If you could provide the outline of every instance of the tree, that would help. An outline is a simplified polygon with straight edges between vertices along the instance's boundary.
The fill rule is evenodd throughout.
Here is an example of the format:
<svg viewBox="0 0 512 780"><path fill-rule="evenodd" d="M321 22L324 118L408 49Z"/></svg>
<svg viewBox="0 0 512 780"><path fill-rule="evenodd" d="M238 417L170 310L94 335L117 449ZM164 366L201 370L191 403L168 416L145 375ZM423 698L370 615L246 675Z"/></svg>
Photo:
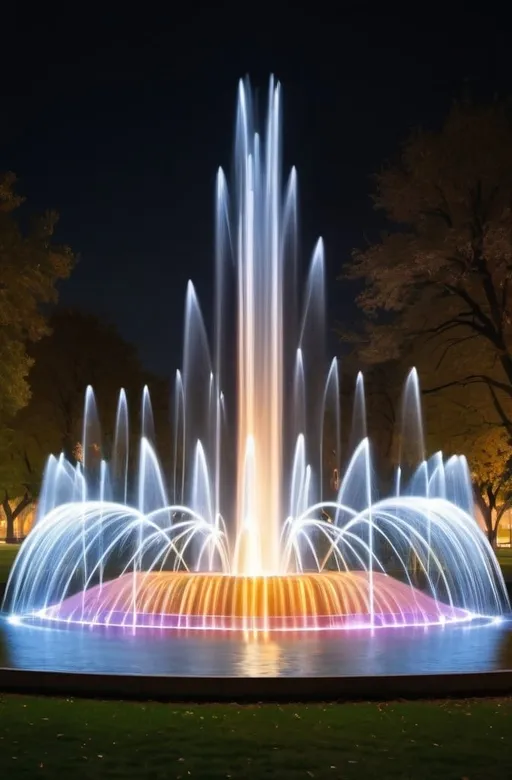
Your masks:
<svg viewBox="0 0 512 780"><path fill-rule="evenodd" d="M57 296L55 284L60 280L68 277L73 264L73 256L69 248L55 245L51 241L57 222L57 215L53 212L48 212L33 220L31 228L26 234L21 229L15 215L24 200L15 194L16 177L11 172L0 176L0 407L0 421L4 421L27 403L30 396L27 377L32 361L27 351L27 344L37 341L48 332L46 319L40 305L54 302Z"/></svg>
<svg viewBox="0 0 512 780"><path fill-rule="evenodd" d="M467 456L473 484L475 503L479 510L490 542L495 545L499 525L506 511L511 507L512 489L512 442L507 428L500 419L481 386L471 385L463 392L459 389L457 394L453 395L454 388L447 392L426 395L425 412L426 449L429 454L442 449L447 455L462 452Z"/></svg>
<svg viewBox="0 0 512 780"><path fill-rule="evenodd" d="M37 434L32 436L14 427L8 428L4 426L1 430L0 437L0 483L2 491L0 495L0 505L4 513L6 526L5 535L8 542L15 540L15 523L27 508L31 506L37 493L44 465L44 457L42 448L38 445Z"/></svg>
<svg viewBox="0 0 512 780"><path fill-rule="evenodd" d="M112 326L89 314L71 310L56 310L50 319L51 334L34 346L31 352L34 362L29 378L34 399L19 415L20 422L28 429L33 422L35 429L40 429L43 420L51 425L58 440L51 441L54 451L63 451L71 458L75 446L82 438L83 410L86 387L90 384L94 389L103 426L103 433L107 440L112 437L119 390L123 387L133 402L141 392L145 376L134 346L124 340Z"/></svg>
<svg viewBox="0 0 512 780"><path fill-rule="evenodd" d="M10 429L5 428L0 438L0 452L9 453L0 463L0 489L7 522L7 536L13 536L14 521L26 503L37 496L45 460L49 454L64 451L72 460L82 439L83 412L85 391L88 383L94 386L102 427L103 455L108 457L113 438L117 400L121 387L125 388L133 413L138 411L143 384L156 386L155 425L161 426L163 400L162 381L144 372L134 347L123 339L114 328L93 316L74 311L56 310L49 320L51 332L31 348L30 354L33 364L29 376L32 395L30 402L15 416ZM139 432L132 413L131 419L133 434L137 436Z"/></svg>
<svg viewBox="0 0 512 780"><path fill-rule="evenodd" d="M467 453L475 487L475 498L483 518L490 543L494 546L496 544L499 525L506 511L512 507L512 445L510 437L504 427L492 427L475 438Z"/></svg>
<svg viewBox="0 0 512 780"><path fill-rule="evenodd" d="M429 351L428 360L433 371L424 384L427 390L466 388L475 384L484 386L500 419L512 434L512 126L509 102L482 106L460 103L454 106L440 132L415 132L404 145L398 162L385 168L376 178L375 206L384 212L394 228L377 243L354 252L352 262L345 270L345 277L365 283L357 302L368 318L365 334L357 336L360 355L371 363Z"/></svg>

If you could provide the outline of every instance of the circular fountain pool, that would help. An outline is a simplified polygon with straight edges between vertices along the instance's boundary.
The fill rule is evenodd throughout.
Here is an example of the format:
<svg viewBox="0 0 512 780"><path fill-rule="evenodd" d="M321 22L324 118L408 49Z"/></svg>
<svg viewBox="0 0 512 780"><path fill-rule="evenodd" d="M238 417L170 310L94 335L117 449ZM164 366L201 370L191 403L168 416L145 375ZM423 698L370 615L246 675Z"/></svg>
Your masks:
<svg viewBox="0 0 512 780"><path fill-rule="evenodd" d="M0 625L0 667L20 669L84 673L210 677L223 676L240 678L275 677L307 678L355 676L426 675L485 672L512 669L512 625L508 622L479 621L442 627L380 629L373 632L355 629L350 634L335 632L275 632L265 638L261 634L247 636L240 632L183 631L165 632L155 629L134 632L128 628L55 627L51 629L37 625L12 625L3 619Z"/></svg>
<svg viewBox="0 0 512 780"><path fill-rule="evenodd" d="M405 384L401 431L402 454L388 498L376 496L374 462L367 433L363 376L357 377L349 448L342 453L339 361L324 362L325 310L324 248L320 239L314 250L302 300L297 288L297 178L293 169L284 188L281 179L281 91L271 81L265 137L256 132L250 88L240 83L236 123L234 199L230 200L222 170L217 176L215 220L215 331L211 346L193 285L186 287L183 369L177 372L174 397L173 462L168 474L159 460L149 390L143 389L140 442L134 458L126 393L121 389L112 436L103 443L93 388L86 389L82 437L71 461L63 455L49 458L40 492L37 521L14 563L3 604L7 617L0 625L0 665L16 669L183 677L293 680L365 676L496 671L509 668L508 594L494 553L474 517L471 478L464 456L425 455L418 375L412 370ZM228 290L236 290L234 306L229 305ZM334 477L326 487L327 462ZM235 372L227 358L235 356Z"/></svg>

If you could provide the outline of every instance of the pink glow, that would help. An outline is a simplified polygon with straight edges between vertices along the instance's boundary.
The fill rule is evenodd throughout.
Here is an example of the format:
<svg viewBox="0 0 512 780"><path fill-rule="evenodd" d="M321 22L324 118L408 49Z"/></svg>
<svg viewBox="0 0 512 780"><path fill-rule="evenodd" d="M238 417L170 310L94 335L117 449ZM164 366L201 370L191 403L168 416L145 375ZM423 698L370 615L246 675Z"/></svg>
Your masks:
<svg viewBox="0 0 512 780"><path fill-rule="evenodd" d="M373 580L375 613L369 610L369 580L366 572L356 572L290 575L272 578L243 578L226 575L179 572L163 572L140 576L134 581L133 575L126 575L72 596L62 602L39 611L32 616L40 620L75 625L118 627L136 629L242 631L258 632L329 631L440 625L470 621L477 616L468 611L449 606L387 575L376 573ZM239 592L244 590L253 597L245 611L237 611L237 605L244 601ZM204 594L214 590L217 598L209 601L210 609L204 608ZM286 605L292 603L296 614L287 614ZM301 600L298 595L306 592L309 598ZM278 604L275 600L276 591L282 597Z"/></svg>

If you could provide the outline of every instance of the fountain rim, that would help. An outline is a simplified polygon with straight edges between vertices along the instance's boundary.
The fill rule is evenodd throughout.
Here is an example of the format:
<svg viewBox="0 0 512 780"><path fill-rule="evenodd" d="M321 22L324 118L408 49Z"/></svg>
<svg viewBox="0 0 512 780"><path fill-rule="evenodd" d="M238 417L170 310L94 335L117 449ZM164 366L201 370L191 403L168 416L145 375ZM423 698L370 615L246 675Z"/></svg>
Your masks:
<svg viewBox="0 0 512 780"><path fill-rule="evenodd" d="M52 628L75 628L95 630L121 630L126 633L153 632L173 632L177 634L193 633L198 634L205 633L251 635L299 634L340 633L362 631L374 632L387 630L398 631L433 629L442 629L449 626L464 625L483 620L489 625L493 624L498 625L506 620L507 616L486 615L468 612L466 616L449 619L431 620L427 622L402 623L394 622L379 623L363 622L363 616L351 615L354 623L343 623L344 615L333 616L332 620L341 622L326 625L280 626L275 627L249 622L245 626L241 623L247 618L239 617L240 624L232 626L212 626L191 624L189 615L181 615L170 613L157 616L161 618L168 618L176 623L168 625L164 623L149 625L131 623L132 613L123 613L124 617L121 622L70 619L51 616L42 611L20 615L6 615L5 620L12 625L29 627L34 626ZM204 621L212 620L219 616L205 614ZM384 616L393 618L394 614Z"/></svg>
<svg viewBox="0 0 512 780"><path fill-rule="evenodd" d="M490 698L512 694L512 669L449 673L392 675L309 677L256 677L139 675L133 674L66 672L0 667L0 693L97 699L188 702L193 703L244 703L374 701L464 698L469 697Z"/></svg>

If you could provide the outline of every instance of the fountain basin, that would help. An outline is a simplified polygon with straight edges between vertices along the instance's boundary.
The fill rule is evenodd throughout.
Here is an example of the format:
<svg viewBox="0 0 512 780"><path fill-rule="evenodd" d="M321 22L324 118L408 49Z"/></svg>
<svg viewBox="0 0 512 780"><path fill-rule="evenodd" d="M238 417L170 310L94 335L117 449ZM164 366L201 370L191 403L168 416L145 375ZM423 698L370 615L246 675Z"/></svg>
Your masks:
<svg viewBox="0 0 512 780"><path fill-rule="evenodd" d="M372 577L373 603L371 598L370 577L365 571L345 572L303 573L278 576L242 576L219 573L161 571L123 575L70 597L37 613L38 618L69 623L140 628L236 630L247 631L326 630L433 625L472 620L475 615L468 611L445 604L386 574L374 572Z"/></svg>

